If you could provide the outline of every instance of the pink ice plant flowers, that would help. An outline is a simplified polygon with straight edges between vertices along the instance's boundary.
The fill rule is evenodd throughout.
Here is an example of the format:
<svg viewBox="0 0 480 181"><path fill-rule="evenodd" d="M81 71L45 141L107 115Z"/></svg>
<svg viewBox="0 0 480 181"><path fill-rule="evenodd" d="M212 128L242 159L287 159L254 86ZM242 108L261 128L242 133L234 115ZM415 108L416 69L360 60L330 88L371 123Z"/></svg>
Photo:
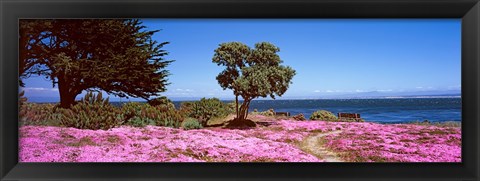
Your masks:
<svg viewBox="0 0 480 181"><path fill-rule="evenodd" d="M327 147L341 154L346 161L373 162L461 162L461 128L414 125L410 124L402 124L384 125L372 123L355 123L346 125L341 133L337 135L329 135L325 137Z"/></svg>
<svg viewBox="0 0 480 181"><path fill-rule="evenodd" d="M253 136L245 136L254 131L232 130L212 130L206 129L185 131L180 129L150 126L144 128L124 127L114 128L107 131L97 130L83 130L71 128L51 127L25 126L20 128L20 162L27 162L207 162L261 162L265 161L284 162L321 162L322 160L306 153L293 145L279 141L285 138L273 135L271 140L268 136L260 138Z"/></svg>
<svg viewBox="0 0 480 181"><path fill-rule="evenodd" d="M447 127L429 126L409 124L392 124L364 123L340 122L308 121L298 122L285 120L278 122L289 130L301 130L310 131L314 130L322 132L341 130L340 134L334 134L328 135L322 138L327 148L335 152L347 162L461 162L461 128Z"/></svg>
<svg viewBox="0 0 480 181"><path fill-rule="evenodd" d="M20 162L323 162L323 158L314 156L301 149L299 145L307 137L315 134L339 131L341 133L324 136L321 141L326 148L337 153L346 162L374 162L378 161L393 162L461 162L461 130L457 128L449 128L403 124L388 125L372 123L359 123L281 120L272 122L272 125L243 130L233 129L213 128L194 130L186 130L153 126L141 128L123 126L106 130L84 130L72 128L32 126L24 126L20 127L19 158Z"/></svg>

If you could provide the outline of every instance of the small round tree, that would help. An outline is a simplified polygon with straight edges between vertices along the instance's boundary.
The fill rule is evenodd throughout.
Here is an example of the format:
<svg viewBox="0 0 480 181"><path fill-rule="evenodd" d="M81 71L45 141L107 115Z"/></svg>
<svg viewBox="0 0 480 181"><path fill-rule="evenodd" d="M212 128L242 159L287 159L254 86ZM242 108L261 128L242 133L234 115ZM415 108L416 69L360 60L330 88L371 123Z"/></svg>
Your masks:
<svg viewBox="0 0 480 181"><path fill-rule="evenodd" d="M295 70L288 66L281 65L282 61L277 53L281 50L271 43L266 42L256 43L254 50L242 43L238 42L221 43L216 50L213 58L213 62L220 66L225 66L225 69L216 78L218 82L223 89L232 89L235 96L236 108L236 120L241 121L246 121L249 106L251 101L256 98L269 96L273 99L277 96L282 96L288 88L295 73ZM239 95L244 100L239 107Z"/></svg>

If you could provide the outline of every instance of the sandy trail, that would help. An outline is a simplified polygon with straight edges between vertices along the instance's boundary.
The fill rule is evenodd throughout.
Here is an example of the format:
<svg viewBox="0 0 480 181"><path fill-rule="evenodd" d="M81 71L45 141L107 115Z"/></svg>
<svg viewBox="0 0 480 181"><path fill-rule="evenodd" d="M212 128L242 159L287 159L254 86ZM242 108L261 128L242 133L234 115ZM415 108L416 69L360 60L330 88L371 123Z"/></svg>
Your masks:
<svg viewBox="0 0 480 181"><path fill-rule="evenodd" d="M334 134L338 134L342 132L341 130L337 130L337 131L328 132L324 133L320 133L316 135L308 137L303 141L301 145L301 149L319 158L323 159L327 162L343 162L335 153L327 150L320 142L321 138L325 136Z"/></svg>

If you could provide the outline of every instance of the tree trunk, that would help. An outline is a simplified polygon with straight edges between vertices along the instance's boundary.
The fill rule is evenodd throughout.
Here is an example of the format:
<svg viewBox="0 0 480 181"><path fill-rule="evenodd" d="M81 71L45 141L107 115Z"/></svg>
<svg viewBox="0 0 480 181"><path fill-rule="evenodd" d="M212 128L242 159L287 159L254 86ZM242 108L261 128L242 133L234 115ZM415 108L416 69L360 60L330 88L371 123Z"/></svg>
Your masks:
<svg viewBox="0 0 480 181"><path fill-rule="evenodd" d="M250 102L250 100L248 99L244 99L244 101L241 106L240 108L239 119L241 120L245 120L248 113L248 105Z"/></svg>
<svg viewBox="0 0 480 181"><path fill-rule="evenodd" d="M75 102L76 95L70 94L60 94L60 107L65 108L70 108Z"/></svg>
<svg viewBox="0 0 480 181"><path fill-rule="evenodd" d="M247 119L248 115L249 105L251 101L248 101L246 105L246 106L245 112L244 119Z"/></svg>
<svg viewBox="0 0 480 181"><path fill-rule="evenodd" d="M244 98L244 100L240 107L236 106L238 107L238 111L237 118L235 119L227 125L227 127L236 128L254 127L256 126L255 122L246 119L248 115L249 103L250 105L251 99L249 98Z"/></svg>
<svg viewBox="0 0 480 181"><path fill-rule="evenodd" d="M69 92L69 89L65 83L59 81L58 86L59 86L60 100L60 107L65 108L69 108L75 103L75 99L78 94Z"/></svg>
<svg viewBox="0 0 480 181"><path fill-rule="evenodd" d="M238 95L234 95L236 96L236 101L235 99L236 103L236 106L235 104L236 107L235 106L236 113L236 118L239 118L239 114L238 101Z"/></svg>

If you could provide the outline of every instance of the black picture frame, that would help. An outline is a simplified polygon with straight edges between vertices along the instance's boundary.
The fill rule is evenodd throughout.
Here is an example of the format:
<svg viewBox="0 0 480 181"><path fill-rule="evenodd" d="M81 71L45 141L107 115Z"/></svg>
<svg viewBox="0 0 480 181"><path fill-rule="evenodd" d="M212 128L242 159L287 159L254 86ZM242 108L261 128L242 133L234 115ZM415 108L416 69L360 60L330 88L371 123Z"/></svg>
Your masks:
<svg viewBox="0 0 480 181"><path fill-rule="evenodd" d="M0 180L7 180L473 180L479 180L479 155L480 151L479 136L480 92L479 88L480 52L480 4L478 0L297 0L222 0L145 0L141 1L129 0L96 1L92 0L37 0L0 0L1 31L0 68ZM199 163L49 163L18 163L18 27L18 21L22 18L462 18L462 75L462 163Z"/></svg>

